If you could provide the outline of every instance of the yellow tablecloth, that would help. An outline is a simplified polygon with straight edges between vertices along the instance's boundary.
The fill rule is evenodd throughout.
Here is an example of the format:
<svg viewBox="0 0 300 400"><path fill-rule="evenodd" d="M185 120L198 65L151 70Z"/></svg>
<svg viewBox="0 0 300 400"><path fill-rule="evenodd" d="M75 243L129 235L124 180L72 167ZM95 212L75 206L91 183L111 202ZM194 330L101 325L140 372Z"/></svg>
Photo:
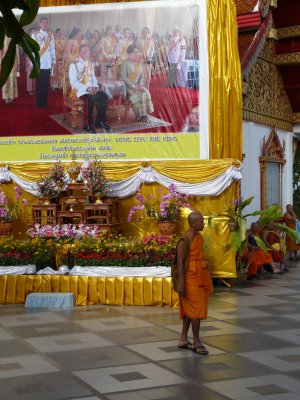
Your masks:
<svg viewBox="0 0 300 400"><path fill-rule="evenodd" d="M129 305L144 306L148 305L178 307L179 303L177 293L173 290L170 277L100 277L78 276L40 275L5 275L0 277L0 304L24 304L28 294L38 292L73 292L75 296L75 304L79 305L105 304L112 305Z"/></svg>

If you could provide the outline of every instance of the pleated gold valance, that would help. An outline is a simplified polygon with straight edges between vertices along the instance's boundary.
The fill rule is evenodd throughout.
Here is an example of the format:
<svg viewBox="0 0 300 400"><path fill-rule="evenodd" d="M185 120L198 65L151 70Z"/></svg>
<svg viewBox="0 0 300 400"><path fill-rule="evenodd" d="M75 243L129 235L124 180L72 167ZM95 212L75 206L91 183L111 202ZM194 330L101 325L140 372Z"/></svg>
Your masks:
<svg viewBox="0 0 300 400"><path fill-rule="evenodd" d="M179 165L173 161L164 161L147 163L147 165L151 165L155 170L171 179L191 183L195 183L207 181L215 178L220 175L233 166L239 167L241 163L237 160L227 159L221 159L219 160L185 161L181 161ZM32 163L15 162L8 165L10 171L22 179L35 182L44 174L48 173L49 167L53 164L44 162ZM105 163L104 161L105 171L110 180L117 181L127 179L139 171L144 164L140 162L123 162ZM66 165L72 161L70 160Z"/></svg>

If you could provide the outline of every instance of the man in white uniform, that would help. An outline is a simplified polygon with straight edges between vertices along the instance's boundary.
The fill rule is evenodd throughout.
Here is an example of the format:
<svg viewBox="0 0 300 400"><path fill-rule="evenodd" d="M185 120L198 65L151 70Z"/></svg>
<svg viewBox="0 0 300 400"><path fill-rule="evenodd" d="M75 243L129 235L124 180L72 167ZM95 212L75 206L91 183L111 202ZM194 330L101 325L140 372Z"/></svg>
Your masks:
<svg viewBox="0 0 300 400"><path fill-rule="evenodd" d="M48 107L48 94L49 82L52 69L55 62L55 46L54 37L52 32L48 31L48 21L47 17L41 17L39 25L41 30L35 32L30 36L39 44L40 50L39 52L40 56L40 71L38 76L36 80L36 99L37 107Z"/></svg>
<svg viewBox="0 0 300 400"><path fill-rule="evenodd" d="M178 27L174 27L170 41L170 43L167 55L169 68L168 71L168 87L176 87L177 72L178 66L181 61L185 60L186 52L186 43L185 39L181 35L181 29Z"/></svg>
<svg viewBox="0 0 300 400"><path fill-rule="evenodd" d="M95 107L97 111L95 127L108 130L111 128L106 123L106 113L108 101L112 96L104 84L99 87L94 71L94 66L93 62L89 61L90 51L89 47L84 44L79 47L79 57L77 61L69 65L69 78L72 89L70 96L76 96L77 98L86 97L88 104L88 125L85 129L90 133L95 133L93 121L93 111Z"/></svg>

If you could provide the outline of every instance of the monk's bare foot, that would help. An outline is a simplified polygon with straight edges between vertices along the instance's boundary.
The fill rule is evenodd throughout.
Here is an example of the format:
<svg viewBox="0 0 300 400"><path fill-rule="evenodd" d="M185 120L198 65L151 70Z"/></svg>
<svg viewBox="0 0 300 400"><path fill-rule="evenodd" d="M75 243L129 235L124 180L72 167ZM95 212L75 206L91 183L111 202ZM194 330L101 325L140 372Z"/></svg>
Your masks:
<svg viewBox="0 0 300 400"><path fill-rule="evenodd" d="M193 346L194 348L193 344L188 341L186 342L182 342L180 341L178 345L178 348L182 349L186 349L193 350Z"/></svg>

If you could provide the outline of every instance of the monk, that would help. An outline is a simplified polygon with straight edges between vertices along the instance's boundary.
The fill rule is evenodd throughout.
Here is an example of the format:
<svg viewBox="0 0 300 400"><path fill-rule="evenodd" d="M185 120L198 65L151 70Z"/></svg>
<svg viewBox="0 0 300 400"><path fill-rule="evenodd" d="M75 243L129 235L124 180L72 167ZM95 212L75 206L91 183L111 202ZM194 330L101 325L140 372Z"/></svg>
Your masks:
<svg viewBox="0 0 300 400"><path fill-rule="evenodd" d="M246 255L250 260L247 273L248 273L248 280L252 280L256 278L259 271L266 265L270 266L272 273L281 273L281 271L276 269L273 262L272 255L268 252L263 251L258 245L255 236L258 237L260 236L260 226L258 222L253 222L251 225L249 234L248 235L248 240L247 244Z"/></svg>
<svg viewBox="0 0 300 400"><path fill-rule="evenodd" d="M189 229L181 239L177 242L176 258L178 273L178 284L177 291L179 295L180 305L180 317L183 321L182 331L178 346L179 348L192 350L198 354L207 355L208 351L200 340L200 321L207 318L207 308L209 295L212 291L212 284L210 276L204 256L203 247L203 237L198 233L204 229L204 218L199 212L191 212L188 217ZM188 342L188 331L191 323L192 327L193 337L193 343Z"/></svg>
<svg viewBox="0 0 300 400"><path fill-rule="evenodd" d="M274 263L279 263L279 267L280 271L284 272L288 272L288 270L284 263L284 251L282 247L281 239L280 234L277 227L274 224L272 220L266 227L263 232L263 233L262 237L264 242L267 246L269 249L268 251L271 255Z"/></svg>
<svg viewBox="0 0 300 400"><path fill-rule="evenodd" d="M287 226L288 227L295 230L296 228L296 223L297 217L295 213L291 204L287 204L286 209L286 211L284 215L284 221ZM297 251L298 251L300 247L299 244L297 244L296 240L286 236L286 250L288 251L289 255L289 261L298 259L297 255Z"/></svg>

